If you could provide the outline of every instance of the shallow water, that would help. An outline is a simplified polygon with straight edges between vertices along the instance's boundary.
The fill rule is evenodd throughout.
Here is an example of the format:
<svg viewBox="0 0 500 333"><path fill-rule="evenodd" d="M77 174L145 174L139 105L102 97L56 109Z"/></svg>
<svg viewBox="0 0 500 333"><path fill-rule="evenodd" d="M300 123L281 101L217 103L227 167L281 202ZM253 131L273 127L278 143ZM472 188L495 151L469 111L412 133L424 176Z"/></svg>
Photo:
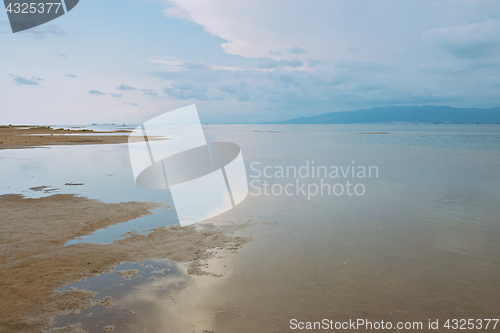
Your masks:
<svg viewBox="0 0 500 333"><path fill-rule="evenodd" d="M212 259L209 270L217 270L224 278L183 276L190 281L171 299L157 292L158 285L141 285L148 306L141 319L119 316L120 332L134 332L143 326L150 332L214 330L236 332L258 332L288 331L290 318L311 321L324 319L341 320L364 318L375 320L414 320L498 317L500 287L500 125L383 125L204 125L208 141L235 142L241 147L246 164L249 181L260 180L245 201L232 210L208 221L213 223L250 219L255 223L247 232L254 240L237 253L221 259ZM0 193L19 193L32 197L54 194L33 191L28 188L44 185L59 189L54 193L73 193L109 202L137 200L172 201L168 192L144 190L134 184L126 145L95 145L0 151L0 169L9 176L0 179ZM296 182L296 178L256 177L256 169L276 170L278 166L299 168L312 163L316 166L336 167L373 166L378 167L378 177L367 178L347 177L323 179L332 186L347 180L365 185L364 195L275 195L254 195L265 179L277 189ZM99 231L82 240L108 242L127 232L175 223L175 208ZM133 289L117 289L115 296L118 311L140 307L143 297L133 288L138 281L132 279L123 283ZM98 298L105 295L104 289L117 283L103 277L86 288L103 291ZM299 178L299 185L320 184L320 177ZM83 186L66 186L66 182L83 183ZM164 281L176 281L176 278L166 276ZM168 322L161 314L168 313Z"/></svg>
<svg viewBox="0 0 500 333"><path fill-rule="evenodd" d="M6 150L0 151L0 168L8 177L0 179L0 194L15 193L34 198L58 194L73 194L99 200L110 203L133 201L157 201L171 203L172 199L169 193L164 190L152 191L144 190L136 185L133 178L126 144L115 145L75 146L56 146L45 148ZM155 214L136 219L105 229L99 230L93 234L68 242L67 246L81 241L108 243L128 232L137 231L144 234L146 230L161 226L178 225L175 209L166 209L161 208L155 210ZM47 186L41 190L32 190L41 186Z"/></svg>
<svg viewBox="0 0 500 333"><path fill-rule="evenodd" d="M121 299L121 303L130 295L140 289L155 289L156 296L175 301L175 294L186 287L188 281L188 277L184 267L163 258L162 260L150 260L138 263L124 263L118 266L110 274L104 274L69 285L59 291L63 291L73 288L81 290L91 290L96 293L94 300L101 300L109 296L112 302L116 299ZM77 322L82 324L82 328L88 332L102 332L105 326L114 326L115 331L131 331L135 321L144 309L150 307L151 300L144 297L140 299L134 299L134 306L125 308L115 303L112 308L96 306L83 310L77 314L63 316L56 318L54 326L61 327L72 325ZM117 271L137 270L138 272L127 279L116 273ZM142 330L138 328L138 332Z"/></svg>

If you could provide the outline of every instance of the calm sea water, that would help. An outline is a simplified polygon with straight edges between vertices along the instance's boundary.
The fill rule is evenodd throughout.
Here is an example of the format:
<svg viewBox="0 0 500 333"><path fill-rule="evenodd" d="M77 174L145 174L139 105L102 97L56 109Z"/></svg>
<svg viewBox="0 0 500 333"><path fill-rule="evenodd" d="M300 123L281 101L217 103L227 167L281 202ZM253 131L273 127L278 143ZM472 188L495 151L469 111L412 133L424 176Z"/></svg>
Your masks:
<svg viewBox="0 0 500 333"><path fill-rule="evenodd" d="M375 321L422 321L461 318L498 318L500 287L500 125L384 125L204 125L208 141L225 141L237 143L242 149L251 188L248 198L234 209L208 222L253 221L253 225L244 231L254 239L236 254L210 261L209 269L224 274L223 278L187 276L180 265L175 264L183 282L174 298L156 291L159 285L150 284L147 295L138 295L132 286L114 294L116 307L109 309L88 309L82 315L59 318L59 324L81 321L89 332L102 331L101 322L85 316L90 312L101 312L102 325L112 322L123 332L135 332L147 327L147 332L192 331L269 332L290 330L289 320L315 321L327 318L336 321L363 318ZM168 192L144 190L135 185L128 158L127 145L69 146L33 149L0 151L0 193L20 193L31 198L58 193L73 193L108 202L139 200L172 201ZM109 242L128 231L149 229L156 226L176 224L175 208L99 231L79 241ZM117 284L115 278L88 279L81 287L97 290L102 297ZM58 190L48 192L29 190L36 186L47 186ZM358 172L372 167L371 178L358 177ZM309 177L294 177L293 171L302 168L302 176L309 169ZM288 177L281 177L280 170L291 171ZM347 180L352 184L351 195L347 193ZM69 182L85 184L80 186L64 185ZM326 183L337 192L327 194L328 187ZM132 317L123 315L129 310L136 314ZM340 177L329 177L336 171Z"/></svg>

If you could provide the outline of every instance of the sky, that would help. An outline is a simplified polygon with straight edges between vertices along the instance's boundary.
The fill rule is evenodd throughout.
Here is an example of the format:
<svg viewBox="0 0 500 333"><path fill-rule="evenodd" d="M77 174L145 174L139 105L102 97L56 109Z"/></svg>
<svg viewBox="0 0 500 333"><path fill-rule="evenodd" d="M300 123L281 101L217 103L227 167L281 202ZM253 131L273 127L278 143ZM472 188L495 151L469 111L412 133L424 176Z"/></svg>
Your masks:
<svg viewBox="0 0 500 333"><path fill-rule="evenodd" d="M114 123L137 124L165 112L195 103L203 123L255 123L390 105L443 105L486 108L500 106L500 1L496 0L324 0L105 0L82 0L73 10L55 20L13 35L5 11L0 12L0 124L69 124Z"/></svg>

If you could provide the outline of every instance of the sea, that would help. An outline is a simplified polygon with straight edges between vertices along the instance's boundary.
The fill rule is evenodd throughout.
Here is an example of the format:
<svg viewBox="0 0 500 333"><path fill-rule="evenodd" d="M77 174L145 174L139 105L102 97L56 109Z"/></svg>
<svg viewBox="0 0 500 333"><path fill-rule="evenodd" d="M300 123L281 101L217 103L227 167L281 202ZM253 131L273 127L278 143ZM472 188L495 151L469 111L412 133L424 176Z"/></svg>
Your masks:
<svg viewBox="0 0 500 333"><path fill-rule="evenodd" d="M206 270L222 276L194 276L187 273L186 264L156 259L138 263L124 263L115 270L138 269L140 273L127 280L114 273L107 273L64 287L85 289L97 292L97 298L112 296L115 306L110 308L96 306L72 315L55 318L56 327L80 323L87 332L100 332L109 324L119 332L286 332L305 330L315 332L354 331L431 332L433 323L438 322L439 331L452 329L456 319L457 329L472 318L474 326L500 316L500 125L471 124L233 125L210 124L203 127L208 142L231 142L240 146L247 174L249 193L245 200L231 210L201 223L219 225L245 222L248 226L237 233L252 239L240 249L209 260ZM127 144L108 145L53 146L28 149L0 150L0 194L16 193L33 198L61 193L69 193L111 203L131 201L162 201L173 207L167 210L158 209L151 215L116 225L70 241L66 246L81 242L110 243L131 230L146 234L156 227L179 225L169 190L147 190L137 186L132 173ZM121 125L105 127L109 130L125 128ZM494 331L492 323L485 331ZM46 185L41 191L31 189Z"/></svg>

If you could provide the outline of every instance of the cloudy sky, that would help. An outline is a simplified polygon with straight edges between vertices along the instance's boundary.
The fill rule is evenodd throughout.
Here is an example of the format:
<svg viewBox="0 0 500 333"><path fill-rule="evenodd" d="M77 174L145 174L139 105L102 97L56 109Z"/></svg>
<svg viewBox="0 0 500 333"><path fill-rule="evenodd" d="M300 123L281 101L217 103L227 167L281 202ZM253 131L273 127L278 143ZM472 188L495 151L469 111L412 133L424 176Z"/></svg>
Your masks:
<svg viewBox="0 0 500 333"><path fill-rule="evenodd" d="M500 107L500 0L324 0L105 0L80 0L79 5L62 17L39 27L15 34L11 33L6 13L0 13L0 123L78 124L110 122L137 123L169 110L196 103L203 123L259 122L390 105L447 105L459 107Z"/></svg>

